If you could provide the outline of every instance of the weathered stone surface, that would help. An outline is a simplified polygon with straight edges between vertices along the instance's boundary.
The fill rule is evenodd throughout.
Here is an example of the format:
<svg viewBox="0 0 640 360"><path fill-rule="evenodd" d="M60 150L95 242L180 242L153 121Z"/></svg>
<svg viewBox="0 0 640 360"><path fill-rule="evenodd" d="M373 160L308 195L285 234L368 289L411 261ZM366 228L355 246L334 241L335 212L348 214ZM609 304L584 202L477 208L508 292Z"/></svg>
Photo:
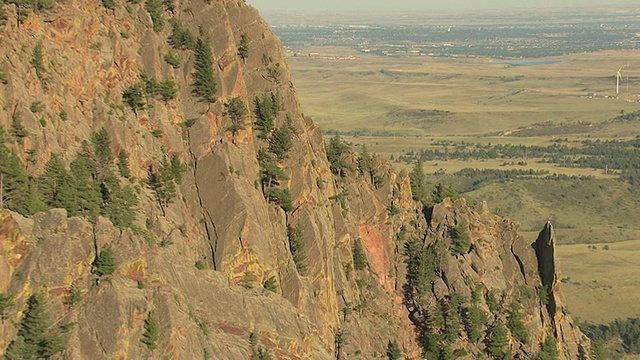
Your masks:
<svg viewBox="0 0 640 360"><path fill-rule="evenodd" d="M112 165L121 149L128 153L132 178L119 181L136 189L138 201L135 229L118 230L107 218L68 218L65 210L53 209L28 218L0 209L0 293L15 295L15 305L6 312L9 320L0 324L0 355L16 333L24 303L31 293L42 290L48 300L47 308L56 324L73 324L64 336L67 346L61 357L73 359L205 358L246 359L251 355L249 336L254 332L262 346L280 359L333 359L339 332L349 334L342 350L347 358L370 359L385 353L388 341L398 339L408 358L421 358L415 332L402 299L406 273L404 242L412 237L422 239L426 246L449 236L451 227L467 224L473 246L467 255L446 254L447 265L435 281L431 303L456 292L470 298L476 284L508 303L523 285L534 295L524 303L532 344L513 345L514 354L533 354L552 325L566 358L574 358L578 348L587 346L565 313L557 281L553 285L554 312L540 311L538 292L540 281L535 251L517 232L517 225L490 214L485 203L475 213L461 200L434 205L426 217L413 201L407 172L396 174L386 160L374 158L372 174L359 171L360 156L352 151L344 156L352 167L343 178L331 174L321 130L302 114L281 44L255 10L240 0L184 1L172 11L164 11L165 29L154 33L152 21L143 4L130 4L109 10L90 0L60 3L46 14L32 13L17 27L15 5L6 5L8 18L0 48L5 56L0 63L9 80L0 86L0 125L8 129L17 110L28 133L21 145L11 137L5 143L26 165L30 176L40 176L52 152L59 155L67 166L89 144L92 133L104 128L111 139ZM275 120L276 128L288 123L294 133L290 155L277 163L288 176L279 185L291 193L293 210L285 213L278 205L265 201L257 155L269 142L255 135L255 99L271 93L278 94L284 107ZM171 32L170 17L196 36L201 30L213 53L218 101L205 104L192 94L194 55L191 50L173 49L166 41ZM175 154L186 167L173 202L162 208L145 182L149 169ZM140 80L141 72L158 80L176 81L178 97L165 103L148 96L148 107L135 113L123 103L122 91ZM250 114L236 135L226 129L231 125L224 103L238 95L246 104ZM286 227L302 227L306 271L298 271L291 253ZM97 253L111 245L117 264L114 275L100 278L91 270ZM157 350L151 351L141 342L144 319L153 310L161 324ZM44 49L45 78L39 80L28 56L39 41ZM354 242L363 244L364 269L354 268ZM249 57L243 62L236 48L243 34L249 39ZM162 59L169 51L180 60L177 70ZM80 290L81 300L69 305L71 284ZM460 344L476 355L484 345L472 345L462 337ZM271 277L276 280L275 293L262 288ZM39 101L43 108L34 114L29 105ZM556 261L543 254L544 264ZM478 306L489 309L482 299Z"/></svg>

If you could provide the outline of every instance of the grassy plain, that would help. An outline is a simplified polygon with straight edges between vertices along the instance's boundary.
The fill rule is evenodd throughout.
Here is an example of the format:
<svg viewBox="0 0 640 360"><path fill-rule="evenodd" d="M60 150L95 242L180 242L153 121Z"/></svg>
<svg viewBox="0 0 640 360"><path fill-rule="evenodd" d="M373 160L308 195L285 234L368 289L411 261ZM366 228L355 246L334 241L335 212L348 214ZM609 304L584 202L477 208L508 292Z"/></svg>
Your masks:
<svg viewBox="0 0 640 360"><path fill-rule="evenodd" d="M304 113L312 117L326 131L338 131L349 134L341 137L355 144L366 143L370 151L396 158L408 152L435 147L434 142L444 140L476 143L537 145L548 146L561 138L570 146L586 139L632 139L640 135L640 122L611 122L619 113L640 110L640 51L611 51L570 55L556 58L557 62L531 66L514 66L486 58L387 57L360 53L348 48L334 47L292 49L289 61ZM521 169L546 170L557 174L595 176L591 181L514 180L476 185L457 183L471 202L487 200L491 208L522 224L523 235L533 241L546 220L551 220L556 225L563 276L571 279L564 287L570 311L577 318L598 322L629 316L640 316L640 290L633 284L640 276L640 267L635 259L640 258L640 190L606 175L603 169L564 168L528 159L508 159L509 163L523 161L526 165L506 165L504 160L456 160L429 162L425 163L425 172L442 174L431 179L433 183L440 180L459 181L447 175L464 168ZM625 75L618 99L615 95L615 73L621 66ZM540 129L539 123L551 123L553 127ZM595 244L599 250L588 249L587 244ZM609 244L610 250L601 250L604 243ZM408 167L402 163L395 163L398 168Z"/></svg>

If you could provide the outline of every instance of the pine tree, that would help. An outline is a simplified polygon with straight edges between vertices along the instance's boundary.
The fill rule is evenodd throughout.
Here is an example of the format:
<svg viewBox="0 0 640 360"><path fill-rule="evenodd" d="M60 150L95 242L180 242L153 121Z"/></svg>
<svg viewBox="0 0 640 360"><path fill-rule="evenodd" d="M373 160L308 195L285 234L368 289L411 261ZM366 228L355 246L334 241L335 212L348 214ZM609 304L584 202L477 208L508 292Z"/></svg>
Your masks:
<svg viewBox="0 0 640 360"><path fill-rule="evenodd" d="M502 359L507 353L506 349L508 345L507 335L507 331L506 327L502 323L498 321L494 326L489 337L487 345L487 350L491 356L492 355L497 358Z"/></svg>
<svg viewBox="0 0 640 360"><path fill-rule="evenodd" d="M434 203L438 203L442 202L445 198L450 198L453 202L459 198L459 194L456 191L451 184L437 183L432 194L432 200Z"/></svg>
<svg viewBox="0 0 640 360"><path fill-rule="evenodd" d="M183 50L188 49L195 50L197 42L195 38L192 33L188 30L184 28L180 22L176 21L173 25L173 30L168 40L170 45L175 49Z"/></svg>
<svg viewBox="0 0 640 360"><path fill-rule="evenodd" d="M361 175L368 177L373 184L375 171L374 165L375 167L373 156L368 152L365 144L363 144L358 163L358 169Z"/></svg>
<svg viewBox="0 0 640 360"><path fill-rule="evenodd" d="M198 38L195 49L195 61L194 65L195 69L193 85L194 89L192 90L193 94L200 97L204 102L213 103L217 100L215 95L217 91L216 87L216 83L214 75L213 58L210 46L207 39Z"/></svg>
<svg viewBox="0 0 640 360"><path fill-rule="evenodd" d="M361 240L357 238L354 242L352 250L353 262L355 270L364 270L366 267L367 263L365 254L363 249Z"/></svg>
<svg viewBox="0 0 640 360"><path fill-rule="evenodd" d="M450 233L453 244L452 249L454 255L463 255L468 253L470 249L471 245L471 240L467 230L467 226L464 222L458 225L458 226L451 229Z"/></svg>
<svg viewBox="0 0 640 360"><path fill-rule="evenodd" d="M386 355L389 360L400 360L402 356L402 352L401 351L398 343L395 339L392 343L389 339L388 343Z"/></svg>
<svg viewBox="0 0 640 360"><path fill-rule="evenodd" d="M415 161L414 166L412 170L409 175L413 199L417 201L421 201L423 205L427 205L429 197L426 182L426 178L423 167L423 162L419 159Z"/></svg>
<svg viewBox="0 0 640 360"><path fill-rule="evenodd" d="M56 334L47 334L47 329L49 326L49 318L46 312L43 295L36 293L30 296L27 301L27 309L22 318L16 338L7 348L5 356L9 359L21 359L48 358L64 349L64 344L61 338Z"/></svg>
<svg viewBox="0 0 640 360"><path fill-rule="evenodd" d="M19 144L22 144L22 140L23 138L28 136L29 134L22 124L20 112L15 112L15 113L12 117L12 121L11 128L10 132L17 140Z"/></svg>
<svg viewBox="0 0 640 360"><path fill-rule="evenodd" d="M280 161L284 160L287 156L293 145L292 138L291 130L287 124L283 124L282 126L274 131L269 139L269 149Z"/></svg>
<svg viewBox="0 0 640 360"><path fill-rule="evenodd" d="M0 172L3 176L3 203L6 208L26 216L32 215L36 212L45 210L46 207L33 180L27 176L25 167L12 150L7 147L3 144L0 144Z"/></svg>
<svg viewBox="0 0 640 360"><path fill-rule="evenodd" d="M132 110L137 115L138 110L144 110L145 106L144 98L145 92L144 84L140 83L136 83L123 91L122 96L123 100Z"/></svg>
<svg viewBox="0 0 640 360"><path fill-rule="evenodd" d="M7 295L0 293L0 323L4 323L6 319L6 315L5 314L6 310L12 306L13 306L14 302L14 297L11 295Z"/></svg>
<svg viewBox="0 0 640 360"><path fill-rule="evenodd" d="M170 166L169 164L171 176L175 182L179 184L180 183L182 182L182 174L184 173L185 169L184 165L181 162L178 155L177 154L173 154L170 161Z"/></svg>
<svg viewBox="0 0 640 360"><path fill-rule="evenodd" d="M37 75L38 79L43 80L43 72L45 72L44 59L44 54L43 49L42 42L38 42L34 47L32 54L31 64L35 70Z"/></svg>
<svg viewBox="0 0 640 360"><path fill-rule="evenodd" d="M247 115L248 115L248 111L244 101L240 96L238 96L231 99L224 104L225 108L224 115L230 119L231 123L227 128L227 131L231 131L234 136L237 135L240 130L244 129L244 121Z"/></svg>
<svg viewBox="0 0 640 360"><path fill-rule="evenodd" d="M487 322L488 318L486 314L477 306L473 305L473 306L465 308L463 312L463 320L468 337L470 341L475 343L479 341L482 336L482 329L483 325Z"/></svg>
<svg viewBox="0 0 640 360"><path fill-rule="evenodd" d="M556 341L554 337L549 334L541 347L540 353L533 360L555 360L559 359L559 354Z"/></svg>
<svg viewBox="0 0 640 360"><path fill-rule="evenodd" d="M158 0L146 0L145 4L145 8L149 14L152 20L153 25L153 29L156 33L162 30L164 26L164 21L162 3Z"/></svg>
<svg viewBox="0 0 640 360"><path fill-rule="evenodd" d="M260 132L258 135L259 138L266 139L273 129L275 120L279 113L279 112L283 110L283 106L279 94L271 92L273 93L263 95L262 99L256 97L254 101L256 118L255 125Z"/></svg>
<svg viewBox="0 0 640 360"><path fill-rule="evenodd" d="M510 307L508 316L507 321L507 326L516 340L523 343L528 343L529 339L528 333L523 321L522 306L517 302L513 302Z"/></svg>
<svg viewBox="0 0 640 360"><path fill-rule="evenodd" d="M144 332L142 337L141 342L146 345L148 349L153 350L157 348L157 342L159 338L159 325L155 315L155 311L150 311L147 317L144 322Z"/></svg>
<svg viewBox="0 0 640 360"><path fill-rule="evenodd" d="M174 81L170 80L164 80L157 84L157 88L156 90L157 94L162 100L166 104L170 100L175 99L178 90Z"/></svg>
<svg viewBox="0 0 640 360"><path fill-rule="evenodd" d="M93 152L96 157L102 166L107 166L111 164L112 159L111 142L109 136L104 127L97 132L92 133L91 138Z"/></svg>
<svg viewBox="0 0 640 360"><path fill-rule="evenodd" d="M152 190L154 192L164 214L168 205L176 195L176 189L174 179L176 179L176 174L177 170L175 167L175 161L173 166L165 156L157 169L150 165L148 173L147 184Z"/></svg>
<svg viewBox="0 0 640 360"><path fill-rule="evenodd" d="M326 151L327 157L330 163L330 167L333 173L342 177L346 177L346 169L352 169L352 166L345 161L344 156L349 150L349 148L337 135L330 139L326 147Z"/></svg>
<svg viewBox="0 0 640 360"><path fill-rule="evenodd" d="M90 219L94 219L99 215L102 202L102 196L100 186L98 179L98 170L95 162L90 154L85 152L77 155L76 159L73 160L70 165L70 173L72 177L77 197L77 209L68 209L70 217L79 215L88 217Z"/></svg>
<svg viewBox="0 0 640 360"><path fill-rule="evenodd" d="M110 187L111 191L109 200L103 203L103 214L107 216L114 225L120 229L131 228L133 225L136 216L135 207L138 203L136 195L133 189L129 186L122 188L117 182L113 182Z"/></svg>
<svg viewBox="0 0 640 360"><path fill-rule="evenodd" d="M406 257L405 262L407 266L406 283L403 288L405 299L405 303L413 306L413 304L419 305L423 303L424 297L431 291L435 277L434 256L432 252L427 251L420 240L416 239L411 239L405 243L405 253Z"/></svg>
<svg viewBox="0 0 640 360"><path fill-rule="evenodd" d="M115 262L115 257L111 246L107 246L101 251L98 257L94 263L94 273L101 277L110 275L114 273L116 265Z"/></svg>
<svg viewBox="0 0 640 360"><path fill-rule="evenodd" d="M129 156L127 152L125 150L121 150L119 154L118 155L118 160L117 164L118 170L121 176L126 178L130 178L131 174L129 168L129 159L128 161Z"/></svg>
<svg viewBox="0 0 640 360"><path fill-rule="evenodd" d="M279 185L279 181L288 179L288 177L280 167L276 164L272 158L267 152L262 149L258 150L258 161L260 168L260 178L262 185L263 191L273 186Z"/></svg>
<svg viewBox="0 0 640 360"><path fill-rule="evenodd" d="M242 34L240 40L237 53L241 58L244 63L248 57L249 49L249 43L248 38L246 34Z"/></svg>
<svg viewBox="0 0 640 360"><path fill-rule="evenodd" d="M69 214L77 209L77 194L71 174L67 171L63 163L56 154L51 154L49 161L45 165L45 170L38 180L39 190L43 197L44 201L49 207L66 209Z"/></svg>
<svg viewBox="0 0 640 360"><path fill-rule="evenodd" d="M269 188L265 192L265 198L269 201L278 204L286 212L293 210L293 206L290 193L288 189Z"/></svg>

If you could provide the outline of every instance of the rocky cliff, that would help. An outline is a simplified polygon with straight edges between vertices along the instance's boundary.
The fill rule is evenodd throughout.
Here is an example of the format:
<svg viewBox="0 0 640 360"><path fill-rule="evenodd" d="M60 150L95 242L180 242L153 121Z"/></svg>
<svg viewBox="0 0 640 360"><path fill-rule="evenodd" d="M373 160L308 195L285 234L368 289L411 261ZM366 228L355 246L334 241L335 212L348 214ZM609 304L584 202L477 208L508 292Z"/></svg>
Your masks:
<svg viewBox="0 0 640 360"><path fill-rule="evenodd" d="M200 358L235 359L276 357L281 359L384 358L396 340L407 358L452 353L472 359L489 353L496 324L507 324L517 311L528 336L514 336L510 326L502 351L524 358L538 354L549 340L563 358L587 357L588 345L563 311L554 263L552 229L533 247L517 233L517 225L481 210L473 211L462 200L436 205L426 210L412 200L408 175L395 173L382 158L354 152L338 141L326 147L319 128L301 112L280 43L254 9L240 1L77 1L60 3L29 3L17 1L2 6L3 30L0 65L0 124L4 209L0 211L0 306L0 352L13 359L19 351L48 351L31 349L24 319L34 312L33 293L44 299L49 319L43 332L62 339L64 346L55 347L55 355L64 358ZM472 336L467 317L473 305L485 315ZM462 295L453 306L452 294ZM513 311L514 300L524 305Z"/></svg>

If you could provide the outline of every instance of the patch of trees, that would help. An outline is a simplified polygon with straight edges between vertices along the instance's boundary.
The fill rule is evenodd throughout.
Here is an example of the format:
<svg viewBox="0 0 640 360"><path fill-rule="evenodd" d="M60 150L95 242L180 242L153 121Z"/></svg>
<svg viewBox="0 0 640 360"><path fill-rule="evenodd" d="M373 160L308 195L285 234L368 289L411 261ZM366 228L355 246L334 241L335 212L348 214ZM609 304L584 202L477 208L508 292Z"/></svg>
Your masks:
<svg viewBox="0 0 640 360"><path fill-rule="evenodd" d="M423 149L417 152L411 151L397 158L402 161L408 164L417 160L422 161L472 160L495 159L534 158L543 163L550 163L565 167L604 169L607 167L613 170L632 170L640 168L640 139L623 141L617 140L602 141L598 140L584 140L577 146L571 147L557 143L549 146L531 146L507 144L476 144L465 142L456 142L442 141L434 143L435 149ZM517 171L507 172L490 171L478 173L479 170L470 170L466 169L457 174L463 176L476 176L503 179L511 178L515 176L538 176L546 174L537 172L529 174Z"/></svg>
<svg viewBox="0 0 640 360"><path fill-rule="evenodd" d="M29 177L24 166L13 151L4 144L0 144L0 167L4 180L4 203L7 208L26 216L52 208L65 208L69 216L83 216L93 220L99 215L107 216L116 227L123 228L131 227L135 218L134 208L137 204L137 197L130 186L122 186L118 177L114 171L110 139L104 128L91 135L91 145L85 143L83 148L67 169L61 159L55 154L51 154L42 175L36 178Z"/></svg>
<svg viewBox="0 0 640 360"><path fill-rule="evenodd" d="M173 154L170 159L163 157L159 164L149 166L147 178L147 184L154 193L164 215L166 214L166 208L176 196L176 184L181 182L185 167L181 162L177 154Z"/></svg>
<svg viewBox="0 0 640 360"><path fill-rule="evenodd" d="M272 131L268 138L268 147L258 150L258 161L260 168L260 180L265 198L269 201L276 203L282 207L284 211L291 211L293 208L290 194L288 189L275 188L280 185L280 181L289 179L279 165L279 162L286 160L293 145L293 127L290 119L289 119L278 128Z"/></svg>
<svg viewBox="0 0 640 360"><path fill-rule="evenodd" d="M600 360L620 357L624 354L640 354L640 319L636 318L629 318L627 319L618 319L608 324L598 324L586 322L579 324L581 331L591 339L596 359Z"/></svg>
<svg viewBox="0 0 640 360"><path fill-rule="evenodd" d="M165 104L169 101L175 99L178 90L174 80L163 80L159 82L154 77L149 77L143 73L140 76L141 81L130 86L123 91L122 96L124 102L137 114L138 111L146 108L150 98L155 98L164 102Z"/></svg>
<svg viewBox="0 0 640 360"><path fill-rule="evenodd" d="M169 44L176 50L196 50L197 41L195 36L178 21L174 21L172 29L172 33L168 39Z"/></svg>
<svg viewBox="0 0 640 360"><path fill-rule="evenodd" d="M17 20L21 23L32 13L39 13L43 12L47 10L51 10L56 4L56 0L7 0L6 3L15 5L17 9ZM0 9L4 6L5 0L0 3Z"/></svg>
<svg viewBox="0 0 640 360"><path fill-rule="evenodd" d="M258 138L267 139L274 127L275 120L283 109L284 111L284 106L278 92L272 93L262 95L262 98L256 97L254 101L255 108L254 112L256 116L255 127L259 131Z"/></svg>

